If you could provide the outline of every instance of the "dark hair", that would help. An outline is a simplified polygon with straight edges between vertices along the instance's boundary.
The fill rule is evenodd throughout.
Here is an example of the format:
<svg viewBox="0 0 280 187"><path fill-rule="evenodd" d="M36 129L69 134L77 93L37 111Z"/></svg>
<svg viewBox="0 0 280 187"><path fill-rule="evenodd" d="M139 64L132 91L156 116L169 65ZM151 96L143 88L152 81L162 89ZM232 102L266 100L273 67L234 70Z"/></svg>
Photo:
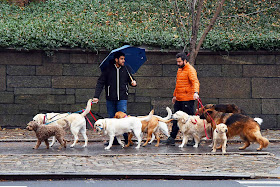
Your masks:
<svg viewBox="0 0 280 187"><path fill-rule="evenodd" d="M126 56L125 55L123 52L119 51L114 54L114 59L118 58L116 59L118 59L122 56Z"/></svg>
<svg viewBox="0 0 280 187"><path fill-rule="evenodd" d="M185 60L189 61L189 57L183 52L176 54L176 58L180 58L184 61Z"/></svg>

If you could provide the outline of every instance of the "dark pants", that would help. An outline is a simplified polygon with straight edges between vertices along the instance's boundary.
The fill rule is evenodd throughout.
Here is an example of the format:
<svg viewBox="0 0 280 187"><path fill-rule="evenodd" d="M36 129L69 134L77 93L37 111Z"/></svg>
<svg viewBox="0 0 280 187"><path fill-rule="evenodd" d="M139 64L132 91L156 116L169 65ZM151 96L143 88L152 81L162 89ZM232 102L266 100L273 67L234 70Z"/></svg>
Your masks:
<svg viewBox="0 0 280 187"><path fill-rule="evenodd" d="M174 113L180 110L181 111L185 112L190 115L194 115L194 100L190 100L192 101L176 101L174 105ZM179 130L179 128L177 124L177 120L173 120L173 124L172 129L170 136L175 139Z"/></svg>

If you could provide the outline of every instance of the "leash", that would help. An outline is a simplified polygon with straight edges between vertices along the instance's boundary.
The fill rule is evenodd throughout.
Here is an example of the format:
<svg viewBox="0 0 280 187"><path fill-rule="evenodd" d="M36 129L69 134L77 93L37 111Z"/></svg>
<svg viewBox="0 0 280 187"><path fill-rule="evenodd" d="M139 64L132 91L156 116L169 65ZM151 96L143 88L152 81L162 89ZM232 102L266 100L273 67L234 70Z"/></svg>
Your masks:
<svg viewBox="0 0 280 187"><path fill-rule="evenodd" d="M198 103L197 107L197 111L196 115L198 115L199 105L201 105L201 106L204 111L205 109L200 98L197 99ZM207 139L210 139L207 134L205 120L203 120L204 124L204 128L205 134ZM207 115L210 117L214 124L215 124L214 120L212 118L206 110ZM212 130L211 133L211 137L213 137L212 134Z"/></svg>

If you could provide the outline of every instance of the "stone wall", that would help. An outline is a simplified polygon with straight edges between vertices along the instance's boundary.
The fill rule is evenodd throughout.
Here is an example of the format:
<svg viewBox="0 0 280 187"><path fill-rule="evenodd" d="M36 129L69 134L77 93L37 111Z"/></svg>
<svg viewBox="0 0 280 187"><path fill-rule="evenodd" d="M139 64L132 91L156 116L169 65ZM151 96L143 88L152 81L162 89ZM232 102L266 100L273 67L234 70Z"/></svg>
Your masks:
<svg viewBox="0 0 280 187"><path fill-rule="evenodd" d="M49 57L42 51L21 52L12 50L0 50L0 126L9 128L24 127L36 113L57 112L75 112L84 108L88 99L93 97L97 80L101 72L98 66L109 52L101 52L97 54L92 52L84 52L80 50L59 50ZM195 66L201 85L200 94L203 104L212 103L234 103L241 107L247 114L253 117L257 116L265 119L261 129L280 129L280 53L274 52L233 52L226 54L203 51L199 53ZM175 84L175 79L177 68L175 58L176 51L169 52L147 51L147 61L138 71L135 75L138 86L129 90L128 113L134 115L145 115L154 107L155 113L163 116L167 114L165 109L166 105L172 108L171 100ZM103 91L100 103L92 105L92 111L106 117L106 105Z"/></svg>

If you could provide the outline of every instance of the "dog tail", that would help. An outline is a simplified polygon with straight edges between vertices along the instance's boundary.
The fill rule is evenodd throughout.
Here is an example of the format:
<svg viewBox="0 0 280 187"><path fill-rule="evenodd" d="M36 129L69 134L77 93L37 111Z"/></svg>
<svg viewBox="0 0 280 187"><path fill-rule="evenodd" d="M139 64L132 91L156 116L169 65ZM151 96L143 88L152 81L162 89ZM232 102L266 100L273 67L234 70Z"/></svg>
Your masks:
<svg viewBox="0 0 280 187"><path fill-rule="evenodd" d="M266 138L262 136L260 131L256 131L258 132L255 132L256 141L264 147L262 148L266 148L269 144L269 140Z"/></svg>
<svg viewBox="0 0 280 187"><path fill-rule="evenodd" d="M81 115L84 117L90 112L91 108L92 99L89 99L87 103L87 106L85 110Z"/></svg>
<svg viewBox="0 0 280 187"><path fill-rule="evenodd" d="M254 122L255 120L260 126L263 122L263 119L259 118L254 118Z"/></svg>
<svg viewBox="0 0 280 187"><path fill-rule="evenodd" d="M143 120L147 121L151 120L152 117L154 113L154 110L151 110L148 116L141 118L140 119L141 121L145 121Z"/></svg>
<svg viewBox="0 0 280 187"><path fill-rule="evenodd" d="M172 112L170 108L168 107L166 107L167 113L168 113L166 117L162 118L161 116L153 115L158 118L158 120L166 123L171 121L173 120L168 120L171 118L172 114Z"/></svg>

